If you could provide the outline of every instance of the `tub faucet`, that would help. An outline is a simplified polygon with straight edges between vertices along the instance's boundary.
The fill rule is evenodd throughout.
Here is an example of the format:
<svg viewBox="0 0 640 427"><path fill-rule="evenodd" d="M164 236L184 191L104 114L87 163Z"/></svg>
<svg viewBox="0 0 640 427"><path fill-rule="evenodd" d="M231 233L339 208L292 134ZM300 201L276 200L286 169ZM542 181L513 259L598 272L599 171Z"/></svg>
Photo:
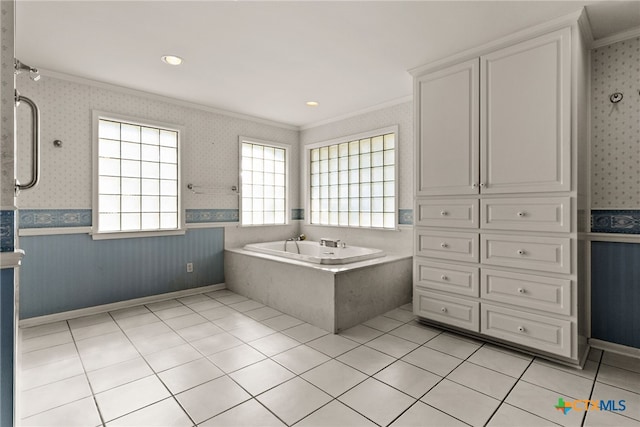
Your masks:
<svg viewBox="0 0 640 427"><path fill-rule="evenodd" d="M287 252L287 244L289 241L293 241L295 243L298 255L299 253L300 255L300 249L298 243L299 240L303 240L299 237L295 237L297 238L289 238L285 240L284 245L284 252Z"/></svg>
<svg viewBox="0 0 640 427"><path fill-rule="evenodd" d="M339 244L340 240L341 239L321 238L320 240L320 244L321 246L332 247L337 248Z"/></svg>

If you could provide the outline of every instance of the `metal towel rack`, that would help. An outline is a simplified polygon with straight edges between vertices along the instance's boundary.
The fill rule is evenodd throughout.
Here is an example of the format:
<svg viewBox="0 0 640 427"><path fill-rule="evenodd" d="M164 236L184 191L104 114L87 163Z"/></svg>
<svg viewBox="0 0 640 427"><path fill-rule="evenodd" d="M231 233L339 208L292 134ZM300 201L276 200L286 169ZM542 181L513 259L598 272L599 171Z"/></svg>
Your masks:
<svg viewBox="0 0 640 427"><path fill-rule="evenodd" d="M200 186L190 183L186 185L188 189L195 194L223 195L239 195L238 187L234 185L230 187L208 187Z"/></svg>
<svg viewBox="0 0 640 427"><path fill-rule="evenodd" d="M31 108L32 114L32 150L33 152L31 170L31 180L25 184L19 184L16 178L15 185L15 190L25 190L33 188L38 184L40 177L40 112L38 107L35 102L28 98L19 94L17 90L15 92L15 101L16 107L19 106L20 102L25 102Z"/></svg>

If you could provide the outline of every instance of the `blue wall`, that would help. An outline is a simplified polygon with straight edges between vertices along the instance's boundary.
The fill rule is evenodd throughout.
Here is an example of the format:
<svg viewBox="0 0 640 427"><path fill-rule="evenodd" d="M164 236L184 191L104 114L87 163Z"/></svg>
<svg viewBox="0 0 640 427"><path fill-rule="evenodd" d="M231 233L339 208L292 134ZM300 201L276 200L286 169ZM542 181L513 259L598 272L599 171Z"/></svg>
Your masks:
<svg viewBox="0 0 640 427"><path fill-rule="evenodd" d="M14 378L13 374L14 352L14 270L10 268L0 270L0 426L9 426L13 425L13 390Z"/></svg>
<svg viewBox="0 0 640 427"><path fill-rule="evenodd" d="M20 237L20 247L26 252L20 272L20 319L50 314L169 292L223 283L224 228L189 229L185 235L105 240L94 240L87 234L75 234ZM194 262L194 273L186 273L186 262Z"/></svg>
<svg viewBox="0 0 640 427"><path fill-rule="evenodd" d="M591 286L592 314L591 318L593 338L633 347L640 348L640 244L628 243L598 242L592 242L592 282Z"/></svg>

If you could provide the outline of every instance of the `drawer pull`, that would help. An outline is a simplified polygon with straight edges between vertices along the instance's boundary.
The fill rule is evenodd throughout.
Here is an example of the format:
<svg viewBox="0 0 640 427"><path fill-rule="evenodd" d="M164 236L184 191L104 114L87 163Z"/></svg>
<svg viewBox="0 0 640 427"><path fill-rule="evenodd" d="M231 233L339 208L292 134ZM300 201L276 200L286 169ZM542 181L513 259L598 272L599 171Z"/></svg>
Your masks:
<svg viewBox="0 0 640 427"><path fill-rule="evenodd" d="M444 275L442 275L441 278L441 280L446 281L448 280L448 276Z"/></svg>
<svg viewBox="0 0 640 427"><path fill-rule="evenodd" d="M521 249L520 249L516 251L518 255L524 255L526 254L525 250Z"/></svg>
<svg viewBox="0 0 640 427"><path fill-rule="evenodd" d="M517 330L522 333L525 332L525 328L522 326L518 326Z"/></svg>
<svg viewBox="0 0 640 427"><path fill-rule="evenodd" d="M522 217L526 216L526 212L522 211L518 212L517 211L517 215L518 217Z"/></svg>
<svg viewBox="0 0 640 427"><path fill-rule="evenodd" d="M447 216L448 214L448 212L443 210L443 211L440 212L440 215L443 216Z"/></svg>
<svg viewBox="0 0 640 427"><path fill-rule="evenodd" d="M447 248L448 246L449 245L445 242L443 242L439 245L443 248Z"/></svg>
<svg viewBox="0 0 640 427"><path fill-rule="evenodd" d="M523 288L519 288L517 289L518 293L523 294L527 293L525 292L527 291Z"/></svg>
<svg viewBox="0 0 640 427"><path fill-rule="evenodd" d="M441 310L442 313L446 313L447 312L447 308L446 307L442 307Z"/></svg>

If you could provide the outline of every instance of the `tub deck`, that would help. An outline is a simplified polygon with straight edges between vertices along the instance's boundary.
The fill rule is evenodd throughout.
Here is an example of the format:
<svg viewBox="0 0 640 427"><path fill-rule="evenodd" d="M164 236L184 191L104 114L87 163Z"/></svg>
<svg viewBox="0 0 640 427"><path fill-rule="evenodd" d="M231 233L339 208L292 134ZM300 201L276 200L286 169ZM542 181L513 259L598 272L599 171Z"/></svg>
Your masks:
<svg viewBox="0 0 640 427"><path fill-rule="evenodd" d="M329 265L317 264L239 249L226 249L225 254L225 282L228 289L333 333L350 328L411 301L412 295L412 256L389 254L383 257L341 265Z"/></svg>

